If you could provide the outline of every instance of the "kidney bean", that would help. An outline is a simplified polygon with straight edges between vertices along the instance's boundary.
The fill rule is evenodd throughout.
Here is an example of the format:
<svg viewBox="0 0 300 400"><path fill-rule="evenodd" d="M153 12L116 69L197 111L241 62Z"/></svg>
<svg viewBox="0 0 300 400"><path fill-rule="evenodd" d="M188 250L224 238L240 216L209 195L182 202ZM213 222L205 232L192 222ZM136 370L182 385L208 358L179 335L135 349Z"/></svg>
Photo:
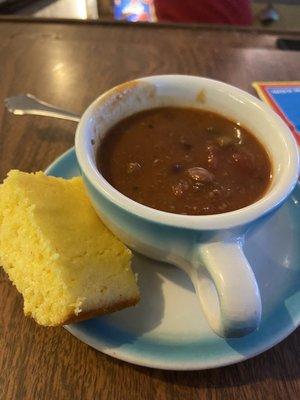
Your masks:
<svg viewBox="0 0 300 400"><path fill-rule="evenodd" d="M214 175L206 169L201 167L192 167L187 170L187 172L189 176L193 181L203 183L212 182L214 178Z"/></svg>

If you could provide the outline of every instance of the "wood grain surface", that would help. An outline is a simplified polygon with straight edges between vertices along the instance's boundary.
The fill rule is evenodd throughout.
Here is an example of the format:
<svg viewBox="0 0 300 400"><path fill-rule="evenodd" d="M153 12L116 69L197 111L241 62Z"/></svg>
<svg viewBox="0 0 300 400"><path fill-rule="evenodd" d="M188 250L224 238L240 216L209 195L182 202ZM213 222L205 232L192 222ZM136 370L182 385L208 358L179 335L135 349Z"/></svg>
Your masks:
<svg viewBox="0 0 300 400"><path fill-rule="evenodd" d="M107 24L88 24L9 21L1 20L0 25L0 177L1 181L11 168L32 171L43 169L65 150L72 146L75 123L47 118L30 116L18 117L8 114L3 105L4 98L10 95L29 92L53 104L81 113L89 103L103 91L126 80L151 74L174 73L195 74L225 81L251 92L251 82L255 80L299 80L300 56L298 52L283 52L276 49L277 34L196 27L163 27L131 26ZM112 399L117 400L148 399L171 400L218 399L222 400L245 399L295 400L300 398L300 333L299 329L274 348L252 359L236 365L213 370L192 372L177 372L154 370L130 365L102 354L82 343L62 328L42 328L23 316L21 298L1 270L0 284L0 399L42 400L47 399Z"/></svg>

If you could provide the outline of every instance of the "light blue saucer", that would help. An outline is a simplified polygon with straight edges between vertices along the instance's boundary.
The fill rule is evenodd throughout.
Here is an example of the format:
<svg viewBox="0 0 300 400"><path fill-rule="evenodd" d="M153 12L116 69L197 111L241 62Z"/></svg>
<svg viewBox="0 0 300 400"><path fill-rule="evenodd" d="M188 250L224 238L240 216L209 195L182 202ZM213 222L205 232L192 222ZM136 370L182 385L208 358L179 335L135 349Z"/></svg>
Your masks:
<svg viewBox="0 0 300 400"><path fill-rule="evenodd" d="M263 306L263 318L259 330L245 337L226 340L215 335L208 326L202 314L191 283L184 273L172 266L157 262L138 255L134 256L133 268L138 274L142 298L138 306L109 315L66 326L67 330L82 341L98 350L111 356L134 364L156 368L176 370L185 370L204 369L222 366L239 362L254 356L270 348L288 336L300 323L300 189L299 184L286 203L271 219L248 235L245 247L245 252L254 270L260 288ZM46 174L67 178L80 175L73 147L56 160L47 170Z"/></svg>

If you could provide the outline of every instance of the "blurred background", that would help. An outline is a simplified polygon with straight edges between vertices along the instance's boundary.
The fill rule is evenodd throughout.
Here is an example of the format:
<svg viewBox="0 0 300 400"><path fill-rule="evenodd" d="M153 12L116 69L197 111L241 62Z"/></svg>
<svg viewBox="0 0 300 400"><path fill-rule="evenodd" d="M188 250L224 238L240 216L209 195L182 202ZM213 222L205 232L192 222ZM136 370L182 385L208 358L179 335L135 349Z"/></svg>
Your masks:
<svg viewBox="0 0 300 400"><path fill-rule="evenodd" d="M0 0L0 15L17 15L47 18L96 19L109 21L120 20L135 22L172 22L195 23L223 24L249 26L262 26L270 29L291 30L300 30L300 0L275 0L270 2L262 0L138 0Z"/></svg>

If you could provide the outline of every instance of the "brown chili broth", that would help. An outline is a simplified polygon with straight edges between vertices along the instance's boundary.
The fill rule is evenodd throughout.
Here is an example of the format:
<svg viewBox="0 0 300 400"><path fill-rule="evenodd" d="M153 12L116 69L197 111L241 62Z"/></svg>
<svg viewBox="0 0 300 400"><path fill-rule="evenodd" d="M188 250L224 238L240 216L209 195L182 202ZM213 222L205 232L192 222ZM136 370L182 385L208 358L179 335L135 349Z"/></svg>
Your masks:
<svg viewBox="0 0 300 400"><path fill-rule="evenodd" d="M216 113L196 109L169 107L165 107L145 111L135 114L121 121L106 134L97 151L97 163L99 171L109 183L126 196L140 203L156 209L178 214L201 215L223 213L242 208L255 202L265 193L271 178L271 164L267 152L253 134L238 124Z"/></svg>

